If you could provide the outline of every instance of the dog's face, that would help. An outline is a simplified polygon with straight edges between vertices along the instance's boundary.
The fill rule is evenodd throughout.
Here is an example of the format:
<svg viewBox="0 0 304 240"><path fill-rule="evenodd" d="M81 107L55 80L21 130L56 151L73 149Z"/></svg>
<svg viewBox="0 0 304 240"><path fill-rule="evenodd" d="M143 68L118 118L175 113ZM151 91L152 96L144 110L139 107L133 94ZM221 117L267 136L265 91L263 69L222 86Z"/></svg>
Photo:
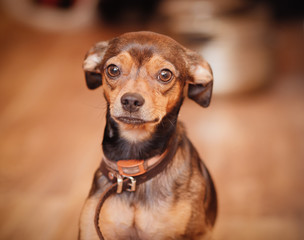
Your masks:
<svg viewBox="0 0 304 240"><path fill-rule="evenodd" d="M109 107L111 117L117 122L120 127L122 134L128 139L133 141L135 139L140 140L150 136L157 124L159 124L166 114L170 113L175 106L183 99L185 86L187 86L188 96L202 106L207 107L209 104L212 92L212 85L213 79L211 70L208 64L197 54L185 48L170 38L159 34L148 32L137 32L133 33L128 33L107 42L101 42L96 44L87 54L84 63L84 68L86 75L87 86L92 89L102 85L104 89L104 94Z"/></svg>

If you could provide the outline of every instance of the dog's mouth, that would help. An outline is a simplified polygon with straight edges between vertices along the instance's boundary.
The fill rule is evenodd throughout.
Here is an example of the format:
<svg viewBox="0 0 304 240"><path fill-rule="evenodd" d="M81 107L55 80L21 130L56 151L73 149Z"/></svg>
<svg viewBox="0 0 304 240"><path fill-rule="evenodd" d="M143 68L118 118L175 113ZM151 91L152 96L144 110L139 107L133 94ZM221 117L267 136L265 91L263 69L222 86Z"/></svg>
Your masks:
<svg viewBox="0 0 304 240"><path fill-rule="evenodd" d="M142 125L148 123L154 123L158 122L158 119L157 118L153 120L149 121L138 118L128 117L116 117L114 118L121 122L127 124L138 125Z"/></svg>

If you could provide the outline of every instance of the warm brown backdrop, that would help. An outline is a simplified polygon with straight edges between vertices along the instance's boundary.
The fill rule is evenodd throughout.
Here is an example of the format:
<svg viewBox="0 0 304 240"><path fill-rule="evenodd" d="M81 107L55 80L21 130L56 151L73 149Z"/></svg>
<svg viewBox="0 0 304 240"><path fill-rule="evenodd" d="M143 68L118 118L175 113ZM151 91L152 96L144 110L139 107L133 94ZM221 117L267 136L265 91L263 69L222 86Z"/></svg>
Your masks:
<svg viewBox="0 0 304 240"><path fill-rule="evenodd" d="M94 26L80 31L58 32L41 31L19 23L1 13L0 22L0 210L0 240L76 239L79 213L89 189L93 173L99 163L101 155L100 144L103 132L105 107L102 90L90 91L86 88L81 67L83 57L90 45L99 40L114 37L120 30ZM190 136L210 170L216 183L219 197L219 216L215 230L215 239L247 239L304 240L304 87L303 76L292 77L302 68L303 54L303 27L300 22L274 24L275 40L274 44L276 73L271 86L259 92L236 97L214 97L210 108L204 109L187 100L182 109L181 118L185 123Z"/></svg>

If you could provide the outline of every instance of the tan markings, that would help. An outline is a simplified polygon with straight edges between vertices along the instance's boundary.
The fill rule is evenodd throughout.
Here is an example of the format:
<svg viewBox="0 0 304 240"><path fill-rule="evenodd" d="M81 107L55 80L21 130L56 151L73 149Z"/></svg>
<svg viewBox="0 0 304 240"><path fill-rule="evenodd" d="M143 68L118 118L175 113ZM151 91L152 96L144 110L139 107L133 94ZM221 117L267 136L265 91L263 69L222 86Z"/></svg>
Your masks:
<svg viewBox="0 0 304 240"><path fill-rule="evenodd" d="M150 75L152 75L163 69L168 69L176 76L174 77L179 77L179 71L175 68L173 64L166 60L162 57L159 55L154 55L147 64L148 65L147 70Z"/></svg>
<svg viewBox="0 0 304 240"><path fill-rule="evenodd" d="M136 225L141 239L175 239L184 234L186 230L187 224L190 218L191 214L191 202L187 200L183 201L179 201L176 205L169 202L159 205L155 205L151 208L147 208L143 206L139 207L136 212L135 219Z"/></svg>
<svg viewBox="0 0 304 240"><path fill-rule="evenodd" d="M105 238L105 239L110 240L124 239L124 236L130 235L130 230L133 226L134 214L134 208L130 206L128 202L124 199L122 195L115 195L108 198L104 204L101 210L100 215L101 216L100 221L100 227Z"/></svg>
<svg viewBox="0 0 304 240"><path fill-rule="evenodd" d="M134 142L139 142L150 138L155 128L155 124L153 123L151 124L146 124L142 126L135 126L124 124L120 124L119 127L120 132L122 137L131 142L136 143Z"/></svg>
<svg viewBox="0 0 304 240"><path fill-rule="evenodd" d="M180 82L176 82L176 83L172 88L171 90L170 88L170 93L168 95L168 101L166 111L169 112L173 109L173 106L174 108L178 100L182 97Z"/></svg>
<svg viewBox="0 0 304 240"><path fill-rule="evenodd" d="M94 219L95 211L100 195L101 194L95 194L97 195L93 196L86 200L86 202L82 210L81 216L80 219L80 240L85 239L95 240L99 240L98 236L97 235L94 224Z"/></svg>
<svg viewBox="0 0 304 240"><path fill-rule="evenodd" d="M120 87L123 81L127 81L129 79L134 62L133 62L132 58L129 53L124 51L116 56L113 57L107 60L104 66L103 72L104 70L104 76L106 81L110 86L111 88L115 88L118 84ZM119 78L112 79L107 76L106 71L107 67L111 65L112 64L113 64L119 67L121 75L120 74Z"/></svg>

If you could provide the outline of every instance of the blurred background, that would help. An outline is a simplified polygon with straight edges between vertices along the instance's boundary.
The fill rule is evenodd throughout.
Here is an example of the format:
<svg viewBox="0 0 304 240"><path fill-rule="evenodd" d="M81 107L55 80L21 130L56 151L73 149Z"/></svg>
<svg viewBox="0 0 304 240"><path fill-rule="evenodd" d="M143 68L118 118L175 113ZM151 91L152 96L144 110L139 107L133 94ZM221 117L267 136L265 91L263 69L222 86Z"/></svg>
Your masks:
<svg viewBox="0 0 304 240"><path fill-rule="evenodd" d="M91 92L86 88L82 66L85 53L95 42L109 39L127 31L150 30L169 35L188 47L201 53L213 68L215 80L213 99L210 108L204 109L187 99L182 107L180 118L185 124L190 138L207 164L216 184L219 201L219 215L214 231L214 240L257 240L261 239L290 240L304 239L304 56L303 3L299 0L80 0L0 0L0 11L0 236L0 240L58 240L77 239L79 214L89 190L94 171L98 166L102 155L101 146L106 108L101 88Z"/></svg>

